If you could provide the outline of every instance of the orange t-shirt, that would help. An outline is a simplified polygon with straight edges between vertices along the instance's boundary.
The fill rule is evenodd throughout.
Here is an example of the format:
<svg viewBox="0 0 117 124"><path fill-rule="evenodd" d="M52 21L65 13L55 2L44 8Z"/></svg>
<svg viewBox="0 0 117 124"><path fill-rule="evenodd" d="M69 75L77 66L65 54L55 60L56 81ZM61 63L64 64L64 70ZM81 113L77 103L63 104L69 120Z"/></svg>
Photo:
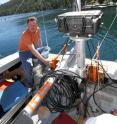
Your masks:
<svg viewBox="0 0 117 124"><path fill-rule="evenodd" d="M39 26L36 31L37 32L31 32L28 28L25 32L24 30L20 43L19 50L22 51L29 51L28 45L30 44L34 44L35 48L37 44L37 43L40 39L40 33Z"/></svg>

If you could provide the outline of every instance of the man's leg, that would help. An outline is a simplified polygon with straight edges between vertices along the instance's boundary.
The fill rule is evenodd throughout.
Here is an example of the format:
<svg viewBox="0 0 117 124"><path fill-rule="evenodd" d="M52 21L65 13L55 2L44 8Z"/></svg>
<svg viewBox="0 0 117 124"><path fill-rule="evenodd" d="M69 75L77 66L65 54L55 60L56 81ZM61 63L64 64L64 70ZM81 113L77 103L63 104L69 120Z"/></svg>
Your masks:
<svg viewBox="0 0 117 124"><path fill-rule="evenodd" d="M24 54L26 53L21 53L20 56L20 60L21 58L22 65L25 75L25 81L27 82L24 82L27 87L32 87L34 85L33 80L32 66L32 62L30 58L29 60L29 57L30 53L28 56L28 53Z"/></svg>
<svg viewBox="0 0 117 124"><path fill-rule="evenodd" d="M29 87L32 87L34 85L33 80L33 76L31 63L30 63L26 61L27 62L22 62L22 64L25 74L27 86L29 85Z"/></svg>

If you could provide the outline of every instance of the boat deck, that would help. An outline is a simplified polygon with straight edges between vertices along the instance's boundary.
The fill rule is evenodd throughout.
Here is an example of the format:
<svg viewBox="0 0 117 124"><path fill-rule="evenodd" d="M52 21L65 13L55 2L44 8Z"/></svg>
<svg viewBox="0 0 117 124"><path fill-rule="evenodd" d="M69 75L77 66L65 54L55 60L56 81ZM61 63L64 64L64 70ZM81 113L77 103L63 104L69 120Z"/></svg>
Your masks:
<svg viewBox="0 0 117 124"><path fill-rule="evenodd" d="M54 119L60 114L58 113L52 113L48 111L50 110L41 110L39 109L43 106L39 107L32 117L30 117L26 120L22 120L22 124L29 122L29 124L51 124ZM98 102L101 102L101 104L104 108L104 104L106 104L106 105L105 109L109 108L108 111L108 112L113 108L111 107L116 106L116 102L117 102L115 95L117 91L111 87L110 87L102 91L97 94L99 95L100 93L104 95L99 96L101 100ZM15 64L16 64L20 61L19 58L18 53L16 53L14 54L0 60L0 73L2 73L6 70L11 67ZM69 70L74 71L77 66L76 65L74 58L69 58L72 56L66 55L64 56L60 55L60 58L58 58L63 60L58 63L58 69L68 69L69 72ZM114 67L117 67L117 62L116 62L101 60L103 66L106 72L112 79L117 80L117 69ZM77 117L76 112L77 114L76 110L73 111L69 110L71 111L66 114L69 114L77 123ZM49 60L51 60L55 58L56 56L56 54L50 54L49 56ZM87 64L88 66L91 62L91 60L89 59L85 59L86 66ZM91 93L93 90L92 86L90 85L87 92ZM97 107L95 106L93 106L93 110L96 111ZM20 124L21 121L18 122L20 123L12 123L15 124ZM93 104L95 103L92 103L92 101L91 99L90 104ZM113 101L111 105L110 103L110 100ZM81 116L81 124L83 119ZM35 93L34 91L33 96ZM80 124L79 122L78 124Z"/></svg>

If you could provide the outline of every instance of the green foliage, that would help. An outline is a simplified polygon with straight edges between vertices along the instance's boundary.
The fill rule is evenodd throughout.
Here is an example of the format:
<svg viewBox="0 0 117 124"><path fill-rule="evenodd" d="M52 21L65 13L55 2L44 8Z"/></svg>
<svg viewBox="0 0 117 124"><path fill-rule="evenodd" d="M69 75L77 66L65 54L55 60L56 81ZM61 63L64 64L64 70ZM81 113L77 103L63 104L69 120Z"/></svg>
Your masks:
<svg viewBox="0 0 117 124"><path fill-rule="evenodd" d="M3 16L1 15L6 15L20 13L32 12L41 10L52 9L63 8L68 7L66 8L71 7L72 3L72 0L10 0L10 1L0 6L0 15Z"/></svg>
<svg viewBox="0 0 117 124"><path fill-rule="evenodd" d="M0 16L5 15L20 13L32 12L37 11L49 9L65 8L72 8L72 5L74 0L10 0L10 1L2 5L0 5ZM95 2L97 2L101 4L106 2L106 3L111 1L116 2L117 2L117 0L80 0L82 1L82 5L86 4L85 3L85 2L91 4L95 4Z"/></svg>
<svg viewBox="0 0 117 124"><path fill-rule="evenodd" d="M99 4L102 4L104 1L105 0L98 0Z"/></svg>
<svg viewBox="0 0 117 124"><path fill-rule="evenodd" d="M117 0L112 0L112 2L117 2Z"/></svg>

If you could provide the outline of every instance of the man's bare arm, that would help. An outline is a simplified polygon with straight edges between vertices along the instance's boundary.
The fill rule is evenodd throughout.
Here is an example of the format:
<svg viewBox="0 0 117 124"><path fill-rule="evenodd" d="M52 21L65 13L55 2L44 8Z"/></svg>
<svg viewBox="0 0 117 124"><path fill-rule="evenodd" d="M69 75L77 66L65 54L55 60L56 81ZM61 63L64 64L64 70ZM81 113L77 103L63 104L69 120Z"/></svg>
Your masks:
<svg viewBox="0 0 117 124"><path fill-rule="evenodd" d="M33 44L29 44L28 47L35 57L37 58L44 63L47 64L50 62L42 56L35 48Z"/></svg>

